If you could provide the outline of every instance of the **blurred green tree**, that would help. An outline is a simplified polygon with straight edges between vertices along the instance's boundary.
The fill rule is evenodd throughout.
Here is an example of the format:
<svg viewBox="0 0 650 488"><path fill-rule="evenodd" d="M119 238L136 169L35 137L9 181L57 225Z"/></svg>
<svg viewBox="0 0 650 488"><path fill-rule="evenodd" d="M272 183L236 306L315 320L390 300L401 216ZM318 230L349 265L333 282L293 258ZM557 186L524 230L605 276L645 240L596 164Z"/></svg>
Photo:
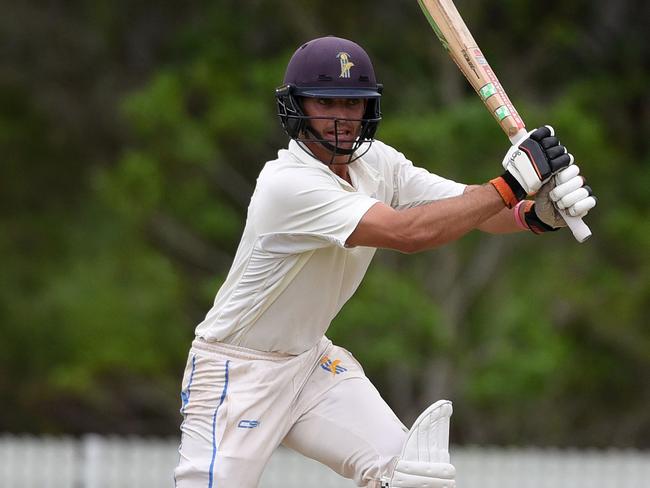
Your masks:
<svg viewBox="0 0 650 488"><path fill-rule="evenodd" d="M0 270L0 431L176 434L179 383L193 328L206 312L228 268L241 231L257 173L287 143L275 119L273 88L280 83L287 59L301 41L328 33L356 39L369 50L385 90L380 138L402 151L418 165L463 182L484 182L496 173L507 142L435 39L413 1L361 1L345 4L345 16L329 2L243 2L222 0L179 7L152 2L90 2L8 5L0 21ZM529 126L552 122L584 170L601 201L588 220L595 232L591 242L578 246L567 233L492 237L475 233L452 245L412 257L380 251L361 289L335 320L329 336L358 356L368 373L406 424L435 399L445 396L455 401L454 441L469 443L650 446L650 382L643 373L650 365L650 334L645 322L650 306L650 223L645 198L650 181L648 134L650 130L650 48L645 39L647 5L639 0L551 2L541 6L520 0L494 1L458 0L458 6Z"/></svg>

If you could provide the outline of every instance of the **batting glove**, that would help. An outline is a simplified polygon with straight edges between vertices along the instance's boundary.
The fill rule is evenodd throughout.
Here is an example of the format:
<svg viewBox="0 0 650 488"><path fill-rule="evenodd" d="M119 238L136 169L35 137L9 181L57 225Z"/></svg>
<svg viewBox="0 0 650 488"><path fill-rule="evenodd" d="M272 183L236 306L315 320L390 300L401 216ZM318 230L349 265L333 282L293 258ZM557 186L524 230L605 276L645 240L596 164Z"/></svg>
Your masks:
<svg viewBox="0 0 650 488"><path fill-rule="evenodd" d="M567 225L557 209L563 209L570 215L582 218L596 205L597 200L589 186L585 185L585 179L579 174L580 170L577 165L573 164L561 171L553 178L543 185L540 190L535 196L534 202L528 201L520 202L515 209L519 218L529 229L538 234L544 232L557 230Z"/></svg>
<svg viewBox="0 0 650 488"><path fill-rule="evenodd" d="M573 156L567 152L566 148L560 144L551 126L546 125L529 133L527 138L517 145L510 148L506 154L502 163L506 173L490 181L502 198L507 207L511 208L528 195L536 193L553 175L573 162Z"/></svg>
<svg viewBox="0 0 650 488"><path fill-rule="evenodd" d="M555 186L549 193L550 200L561 210L565 210L569 215L582 218L596 205L597 200L589 186L585 185L585 178L579 175L580 169L574 164L559 172L554 179Z"/></svg>

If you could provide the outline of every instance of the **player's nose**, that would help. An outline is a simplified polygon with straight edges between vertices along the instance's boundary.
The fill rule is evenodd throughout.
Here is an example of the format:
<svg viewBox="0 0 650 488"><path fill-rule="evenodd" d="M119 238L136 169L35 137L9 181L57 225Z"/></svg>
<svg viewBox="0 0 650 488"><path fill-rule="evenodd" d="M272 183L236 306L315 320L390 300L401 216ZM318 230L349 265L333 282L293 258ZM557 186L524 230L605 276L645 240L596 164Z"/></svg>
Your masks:
<svg viewBox="0 0 650 488"><path fill-rule="evenodd" d="M336 99L332 105L332 109L333 115L339 118L352 118L354 119L359 118L358 115L359 110L357 105L353 105L349 103L349 100L345 99Z"/></svg>

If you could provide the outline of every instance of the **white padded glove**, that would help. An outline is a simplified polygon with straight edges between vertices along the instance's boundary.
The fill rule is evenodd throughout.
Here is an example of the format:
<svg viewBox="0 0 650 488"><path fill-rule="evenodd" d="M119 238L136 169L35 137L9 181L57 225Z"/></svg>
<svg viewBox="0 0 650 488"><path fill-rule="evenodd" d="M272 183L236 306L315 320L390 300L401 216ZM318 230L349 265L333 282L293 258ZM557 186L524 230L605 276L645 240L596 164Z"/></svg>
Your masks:
<svg viewBox="0 0 650 488"><path fill-rule="evenodd" d="M590 187L585 185L585 180L580 174L580 169L577 165L573 164L558 173L542 187L535 197L534 212L543 223L553 228L563 227L567 225L555 207L565 210L569 215L582 218L598 203Z"/></svg>
<svg viewBox="0 0 650 488"><path fill-rule="evenodd" d="M580 171L577 165L573 165L560 172L555 177L555 187L550 191L549 196L559 209L566 210L569 215L577 217L583 217L596 205L597 200L593 195L591 188L585 185L585 179L579 175Z"/></svg>

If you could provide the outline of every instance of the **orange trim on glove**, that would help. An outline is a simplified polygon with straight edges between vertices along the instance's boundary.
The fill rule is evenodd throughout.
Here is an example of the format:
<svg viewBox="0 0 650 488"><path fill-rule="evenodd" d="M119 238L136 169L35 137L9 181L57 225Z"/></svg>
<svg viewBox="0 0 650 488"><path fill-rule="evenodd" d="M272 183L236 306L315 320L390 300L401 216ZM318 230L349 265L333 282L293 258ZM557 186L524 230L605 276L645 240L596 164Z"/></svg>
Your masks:
<svg viewBox="0 0 650 488"><path fill-rule="evenodd" d="M513 208L519 201L515 195L511 188L506 182L503 177L500 176L489 181L490 184L492 184L503 200L505 204L508 208Z"/></svg>

